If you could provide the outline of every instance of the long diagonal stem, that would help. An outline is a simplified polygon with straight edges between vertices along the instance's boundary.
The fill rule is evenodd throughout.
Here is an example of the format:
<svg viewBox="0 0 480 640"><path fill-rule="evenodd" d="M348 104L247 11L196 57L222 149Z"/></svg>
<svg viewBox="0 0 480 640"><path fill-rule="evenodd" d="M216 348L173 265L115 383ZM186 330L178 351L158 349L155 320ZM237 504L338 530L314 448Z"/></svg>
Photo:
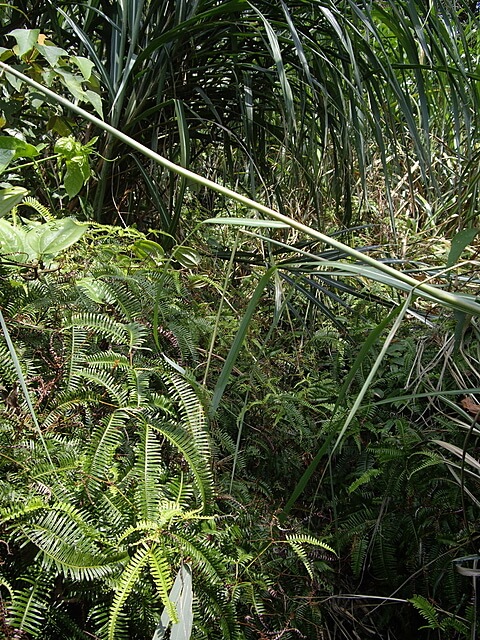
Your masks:
<svg viewBox="0 0 480 640"><path fill-rule="evenodd" d="M40 84L19 71L0 61L0 69L16 77L42 93L51 100L74 112L98 127L165 168L179 175L205 187L211 189L256 211L286 224L290 227L338 250L361 263L368 265L411 287L420 295L425 294L446 306L452 307L473 315L480 315L480 304L468 298L450 293L424 283L420 283L412 277L385 264L342 243L337 240L230 189L174 163L148 148L72 102Z"/></svg>

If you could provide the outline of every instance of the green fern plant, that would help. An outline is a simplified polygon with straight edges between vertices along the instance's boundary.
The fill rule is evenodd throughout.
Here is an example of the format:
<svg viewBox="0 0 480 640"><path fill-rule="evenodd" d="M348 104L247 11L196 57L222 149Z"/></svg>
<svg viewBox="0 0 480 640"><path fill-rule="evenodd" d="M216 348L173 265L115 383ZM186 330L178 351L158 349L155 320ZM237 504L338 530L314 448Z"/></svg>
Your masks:
<svg viewBox="0 0 480 640"><path fill-rule="evenodd" d="M306 535L277 536L261 553L255 545L245 545L234 511L219 509L214 483L212 448L203 406L193 387L199 387L191 373L183 374L185 362L195 362L193 351L202 330L180 303L189 293L171 266L146 267L132 249L139 232L117 234L108 229L107 240L90 245L100 232L99 226L83 236L74 253L63 255L59 272L48 273L20 288L10 280L6 321L12 333L43 440L36 436L25 399L17 388L16 369L7 366L2 374L3 398L0 416L0 530L3 541L1 579L8 589L6 604L10 629L48 640L64 635L84 640L93 634L105 640L152 636L163 610L173 623L179 615L169 597L175 572L187 561L192 573L194 632L198 637L220 637L233 640L246 637L238 615L250 606L261 612L269 580L262 564L268 555L276 568L273 546L288 547L295 562L313 576L316 572L309 552L312 547L327 549L324 543ZM109 265L108 253L114 246L124 265ZM258 530L260 539L270 540L267 526ZM297 415L287 402L286 413Z"/></svg>

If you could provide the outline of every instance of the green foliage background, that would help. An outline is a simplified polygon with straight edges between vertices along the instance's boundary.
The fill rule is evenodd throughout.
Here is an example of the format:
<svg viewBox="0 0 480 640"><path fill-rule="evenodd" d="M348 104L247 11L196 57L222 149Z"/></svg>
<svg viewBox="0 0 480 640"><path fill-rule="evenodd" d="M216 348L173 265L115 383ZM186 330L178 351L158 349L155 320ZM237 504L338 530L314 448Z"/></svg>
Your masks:
<svg viewBox="0 0 480 640"><path fill-rule="evenodd" d="M0 304L3 338L0 389L0 549L1 631L5 638L162 638L161 612L171 621L170 638L471 638L478 626L475 588L478 541L478 362L478 156L479 70L478 16L472 3L434 2L190 2L166 0L82 3L20 1L0 8L2 81L0 99ZM192 611L170 601L175 576L192 575ZM173 174L158 153L175 163Z"/></svg>

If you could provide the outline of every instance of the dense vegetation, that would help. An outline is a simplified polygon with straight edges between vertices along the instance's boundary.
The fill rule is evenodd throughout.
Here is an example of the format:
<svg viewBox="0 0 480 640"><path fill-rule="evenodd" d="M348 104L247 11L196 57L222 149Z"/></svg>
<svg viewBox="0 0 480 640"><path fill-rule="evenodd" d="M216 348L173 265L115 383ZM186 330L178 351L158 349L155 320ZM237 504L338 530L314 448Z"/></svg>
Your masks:
<svg viewBox="0 0 480 640"><path fill-rule="evenodd" d="M90 0L82 4L51 0L20 0L0 7L0 276L1 372L0 383L0 630L5 639L261 639L474 638L478 632L477 578L479 513L480 326L477 224L479 200L480 37L476 4L449 0L380 2L282 0L277 3L244 1Z"/></svg>

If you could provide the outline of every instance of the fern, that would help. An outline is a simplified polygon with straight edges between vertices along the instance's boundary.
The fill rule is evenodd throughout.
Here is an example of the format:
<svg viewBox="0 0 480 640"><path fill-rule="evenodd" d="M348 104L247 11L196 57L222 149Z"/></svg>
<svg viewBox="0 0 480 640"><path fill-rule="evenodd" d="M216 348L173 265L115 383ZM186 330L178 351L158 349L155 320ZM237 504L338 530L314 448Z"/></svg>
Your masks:
<svg viewBox="0 0 480 640"><path fill-rule="evenodd" d="M136 495L139 512L142 518L147 519L155 519L159 511L159 504L163 494L160 487L160 480L163 470L162 452L156 432L152 428L147 422L143 421L141 424L140 442L137 449L138 455L136 466L136 470L139 479L138 488Z"/></svg>
<svg viewBox="0 0 480 640"><path fill-rule="evenodd" d="M122 431L125 427L126 422L129 416L123 409L119 409L103 419L92 435L89 445L85 463L85 472L87 479L87 487L89 491L95 491L102 490L109 479L109 475L114 465L114 455L122 439Z"/></svg>
<svg viewBox="0 0 480 640"><path fill-rule="evenodd" d="M34 638L41 637L43 623L44 623L48 609L48 601L52 584L51 578L47 573L43 572L41 574L30 577L23 577L20 581L26 585L22 590L15 590L11 605L9 622L12 626L28 633Z"/></svg>
<svg viewBox="0 0 480 640"><path fill-rule="evenodd" d="M440 628L437 611L433 605L425 598L421 596L416 595L409 600L413 605L425 619L428 624L421 628L437 629Z"/></svg>
<svg viewBox="0 0 480 640"><path fill-rule="evenodd" d="M152 428L167 439L181 454L187 463L195 479L195 481L204 508L207 508L213 494L213 488L211 472L205 462L203 451L199 452L197 447L190 434L183 429L174 425L169 421L150 420L149 423Z"/></svg>
<svg viewBox="0 0 480 640"><path fill-rule="evenodd" d="M309 559L306 551L303 545L308 544L317 547L323 548L333 554L335 553L331 547L325 543L316 539L310 535L289 535L286 536L286 541L291 548L304 565L311 579L314 580L314 575L311 563Z"/></svg>
<svg viewBox="0 0 480 640"><path fill-rule="evenodd" d="M115 590L115 595L110 610L108 626L108 640L116 640L116 629L121 611L127 599L131 594L133 589L141 574L142 570L150 560L150 547L145 543L139 547L122 574L118 585Z"/></svg>
<svg viewBox="0 0 480 640"><path fill-rule="evenodd" d="M43 205L36 199L30 196L25 196L20 204L23 206L27 206L33 209L43 217L45 221L51 221L54 219L51 213L48 208Z"/></svg>
<svg viewBox="0 0 480 640"><path fill-rule="evenodd" d="M174 605L169 599L169 593L172 586L171 570L167 560L161 548L157 545L153 545L150 549L150 553L149 562L151 571L159 596L167 611L172 624L178 623L178 616Z"/></svg>
<svg viewBox="0 0 480 640"><path fill-rule="evenodd" d="M351 558L352 570L354 576L357 580L359 578L364 567L365 559L367 555L368 547L368 538L365 536L358 536L355 538L353 538L351 554Z"/></svg>

